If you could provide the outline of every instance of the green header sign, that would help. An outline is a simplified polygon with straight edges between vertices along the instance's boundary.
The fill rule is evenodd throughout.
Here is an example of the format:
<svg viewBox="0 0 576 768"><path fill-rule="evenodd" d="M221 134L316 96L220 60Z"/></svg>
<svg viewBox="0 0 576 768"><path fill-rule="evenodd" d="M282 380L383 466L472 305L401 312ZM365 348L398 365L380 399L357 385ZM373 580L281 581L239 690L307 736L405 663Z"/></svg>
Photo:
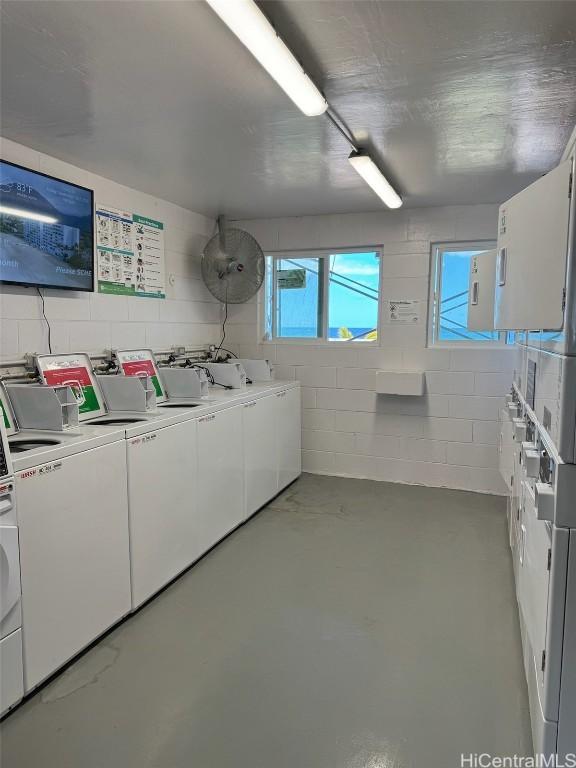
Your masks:
<svg viewBox="0 0 576 768"><path fill-rule="evenodd" d="M136 223L143 224L149 227L157 229L163 229L164 227L163 223L158 221L152 220L152 219L135 214L133 214L133 221Z"/></svg>

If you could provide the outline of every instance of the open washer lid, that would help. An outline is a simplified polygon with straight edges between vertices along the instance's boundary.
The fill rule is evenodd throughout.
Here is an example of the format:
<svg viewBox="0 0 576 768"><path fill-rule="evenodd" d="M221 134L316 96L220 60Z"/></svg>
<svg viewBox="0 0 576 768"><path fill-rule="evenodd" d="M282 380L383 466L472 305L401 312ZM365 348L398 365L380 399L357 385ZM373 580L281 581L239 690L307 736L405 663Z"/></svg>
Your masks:
<svg viewBox="0 0 576 768"><path fill-rule="evenodd" d="M82 422L107 413L104 398L95 376L89 356L82 353L73 353L69 354L49 355L37 355L35 359L37 367L43 382L48 385L66 385L71 388L78 402L79 414L79 421Z"/></svg>
<svg viewBox="0 0 576 768"><path fill-rule="evenodd" d="M157 364L152 350L148 349L141 350L116 350L115 354L122 374L126 376L149 376L156 392L156 403L164 403L168 398L167 394L162 384Z"/></svg>

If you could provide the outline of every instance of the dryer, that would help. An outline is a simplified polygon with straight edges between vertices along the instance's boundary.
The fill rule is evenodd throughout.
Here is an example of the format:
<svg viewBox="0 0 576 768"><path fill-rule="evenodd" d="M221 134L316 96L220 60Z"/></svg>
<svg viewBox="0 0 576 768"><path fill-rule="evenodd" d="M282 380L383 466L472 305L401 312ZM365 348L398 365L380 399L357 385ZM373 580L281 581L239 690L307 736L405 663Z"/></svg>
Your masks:
<svg viewBox="0 0 576 768"><path fill-rule="evenodd" d="M19 548L18 533L16 517L14 481L5 425L0 418L0 716L4 715L23 698L22 625Z"/></svg>

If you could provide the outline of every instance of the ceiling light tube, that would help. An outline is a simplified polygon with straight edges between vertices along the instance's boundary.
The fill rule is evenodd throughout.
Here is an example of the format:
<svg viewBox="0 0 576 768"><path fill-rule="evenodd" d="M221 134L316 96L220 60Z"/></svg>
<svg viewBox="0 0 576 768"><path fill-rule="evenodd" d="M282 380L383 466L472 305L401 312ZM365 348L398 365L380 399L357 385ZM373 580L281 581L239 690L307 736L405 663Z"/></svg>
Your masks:
<svg viewBox="0 0 576 768"><path fill-rule="evenodd" d="M353 152L349 157L349 161L356 171L389 208L399 208L402 204L402 199L394 189L374 162L370 156L360 153Z"/></svg>
<svg viewBox="0 0 576 768"><path fill-rule="evenodd" d="M253 0L206 0L212 9L248 49L264 68L306 116L316 116L324 113L328 107L326 100L289 49L279 37L273 27Z"/></svg>
<svg viewBox="0 0 576 768"><path fill-rule="evenodd" d="M50 216L8 206L0 205L0 214L4 214L32 220L44 223L52 224L57 223L57 219Z"/></svg>

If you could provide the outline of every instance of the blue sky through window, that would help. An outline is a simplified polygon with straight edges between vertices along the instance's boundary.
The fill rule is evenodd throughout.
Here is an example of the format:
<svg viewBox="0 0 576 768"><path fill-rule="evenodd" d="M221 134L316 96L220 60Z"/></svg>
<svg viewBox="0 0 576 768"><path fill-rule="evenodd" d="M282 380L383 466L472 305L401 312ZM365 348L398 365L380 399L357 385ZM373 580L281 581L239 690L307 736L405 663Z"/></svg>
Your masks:
<svg viewBox="0 0 576 768"><path fill-rule="evenodd" d="M326 301L327 331L325 335L332 340L356 338L366 340L375 340L378 323L378 307L380 262L379 253L374 251L329 254L325 256L285 257L276 260L275 313L275 337L280 338L324 338L322 301ZM469 274L472 257L486 248L451 250L440 247L439 306L438 340L447 342L470 341L497 341L500 335L494 331L468 331L467 326ZM268 303L267 328L272 336L272 320L270 299L272 292L272 257L268 261L269 275L267 282ZM328 296L323 298L323 270L329 270Z"/></svg>
<svg viewBox="0 0 576 768"><path fill-rule="evenodd" d="M377 329L378 318L379 261L377 252L338 254L329 256L330 278L328 314L329 336L337 339L341 333L341 329L345 329L355 336Z"/></svg>
<svg viewBox="0 0 576 768"><path fill-rule="evenodd" d="M322 269L329 270L329 284L327 301L328 329L328 338L333 339L365 338L367 333L378 329L379 253L367 252L330 254L326 257L284 258L276 260L276 336L281 338L308 337L322 337Z"/></svg>

